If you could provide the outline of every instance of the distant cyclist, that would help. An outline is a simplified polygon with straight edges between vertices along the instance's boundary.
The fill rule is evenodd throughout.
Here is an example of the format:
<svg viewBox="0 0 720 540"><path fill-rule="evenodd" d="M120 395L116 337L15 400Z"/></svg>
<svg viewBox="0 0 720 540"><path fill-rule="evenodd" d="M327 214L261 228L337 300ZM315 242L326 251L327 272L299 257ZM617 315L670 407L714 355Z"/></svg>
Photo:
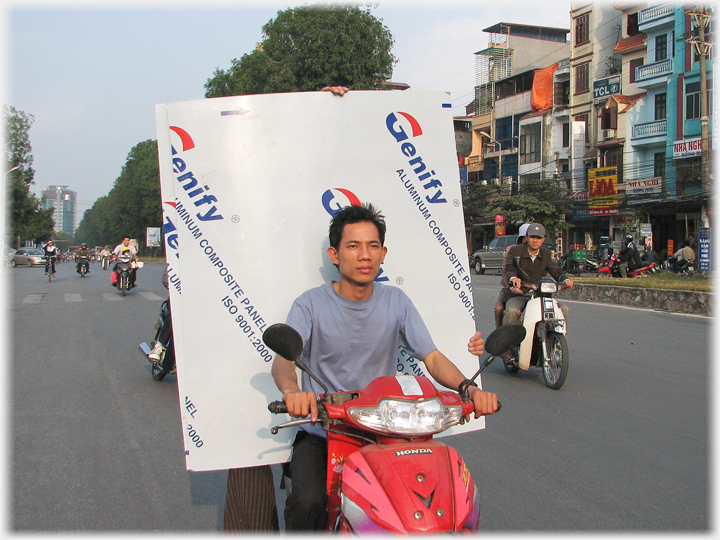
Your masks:
<svg viewBox="0 0 720 540"><path fill-rule="evenodd" d="M59 252L52 239L51 238L43 248L44 253L46 261L45 271L45 275L47 275L51 272L53 277L55 277L56 270L55 265Z"/></svg>

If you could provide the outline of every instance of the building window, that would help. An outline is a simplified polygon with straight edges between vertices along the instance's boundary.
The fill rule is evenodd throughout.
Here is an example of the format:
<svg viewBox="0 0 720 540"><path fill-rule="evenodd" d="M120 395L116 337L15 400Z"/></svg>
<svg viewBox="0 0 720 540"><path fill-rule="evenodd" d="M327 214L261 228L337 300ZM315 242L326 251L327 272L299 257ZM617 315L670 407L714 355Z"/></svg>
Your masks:
<svg viewBox="0 0 720 540"><path fill-rule="evenodd" d="M589 42L589 13L579 16L575 21L575 44L576 46L584 43Z"/></svg>
<svg viewBox="0 0 720 540"><path fill-rule="evenodd" d="M664 151L658 153L654 153L654 177L665 177L666 166L665 155Z"/></svg>
<svg viewBox="0 0 720 540"><path fill-rule="evenodd" d="M569 122L565 122L562 126L562 147L567 149L570 145L570 124Z"/></svg>
<svg viewBox="0 0 720 540"><path fill-rule="evenodd" d="M541 158L541 123L537 122L532 124L522 126L520 132L520 164L524 164L540 162Z"/></svg>
<svg viewBox="0 0 720 540"><path fill-rule="evenodd" d="M632 36L637 35L639 32L638 17L638 13L637 12L627 15L627 35Z"/></svg>
<svg viewBox="0 0 720 540"><path fill-rule="evenodd" d="M694 157L685 159L677 160L676 165L676 169L677 181L685 185L699 185L701 178L701 171L702 161L701 157Z"/></svg>
<svg viewBox="0 0 720 540"><path fill-rule="evenodd" d="M668 42L667 39L667 35L663 34L656 37L655 40L655 61L657 62L665 60L668 58L668 51L667 46Z"/></svg>
<svg viewBox="0 0 720 540"><path fill-rule="evenodd" d="M700 100L701 85L700 81L686 84L685 93L685 102L686 106L685 115L686 120L701 119L701 98ZM708 117L712 116L712 102L713 98L712 87L712 79L707 79L707 95Z"/></svg>
<svg viewBox="0 0 720 540"><path fill-rule="evenodd" d="M667 101L667 97L666 93L660 93L655 95L655 120L666 120L667 106L666 108Z"/></svg>
<svg viewBox="0 0 720 540"><path fill-rule="evenodd" d="M589 70L590 64L586 63L575 67L575 94L583 93L589 91Z"/></svg>
<svg viewBox="0 0 720 540"><path fill-rule="evenodd" d="M513 116L509 116L502 118L496 120L495 136L497 141L501 144L501 148L496 148L495 151L512 147L513 125Z"/></svg>
<svg viewBox="0 0 720 540"><path fill-rule="evenodd" d="M640 58L629 61L629 83L635 83L636 79L636 69L639 67L644 65L644 58Z"/></svg>

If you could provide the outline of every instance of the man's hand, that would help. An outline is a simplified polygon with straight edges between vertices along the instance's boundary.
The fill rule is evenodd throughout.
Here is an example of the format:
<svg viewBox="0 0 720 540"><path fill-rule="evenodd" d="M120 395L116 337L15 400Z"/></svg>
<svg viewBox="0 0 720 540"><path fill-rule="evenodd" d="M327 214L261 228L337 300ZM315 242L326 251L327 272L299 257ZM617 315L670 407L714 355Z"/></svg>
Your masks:
<svg viewBox="0 0 720 540"><path fill-rule="evenodd" d="M349 91L349 88L342 86L326 86L321 89L321 91L327 91L331 92L335 95L342 96Z"/></svg>
<svg viewBox="0 0 720 540"><path fill-rule="evenodd" d="M479 356L484 353L484 341L480 332L476 332L470 339L468 345L468 351L475 356Z"/></svg>
<svg viewBox="0 0 720 540"><path fill-rule="evenodd" d="M568 279L567 278L564 282L568 288L572 288L574 286L574 282L572 280Z"/></svg>
<svg viewBox="0 0 720 540"><path fill-rule="evenodd" d="M295 392L291 392L283 396L283 401L285 401L289 414L294 417L303 418L310 414L312 423L316 423L318 416L318 411L317 398L314 392L306 392L299 391Z"/></svg>
<svg viewBox="0 0 720 540"><path fill-rule="evenodd" d="M480 390L478 388L471 386L470 389L470 397L473 402L475 409L475 417L476 419L483 415L491 415L498 411L498 404L497 395L493 393Z"/></svg>
<svg viewBox="0 0 720 540"><path fill-rule="evenodd" d="M522 283L521 279L517 277L512 277L514 278L510 278L509 282L510 286L510 290L518 294L523 294L521 288L521 283Z"/></svg>

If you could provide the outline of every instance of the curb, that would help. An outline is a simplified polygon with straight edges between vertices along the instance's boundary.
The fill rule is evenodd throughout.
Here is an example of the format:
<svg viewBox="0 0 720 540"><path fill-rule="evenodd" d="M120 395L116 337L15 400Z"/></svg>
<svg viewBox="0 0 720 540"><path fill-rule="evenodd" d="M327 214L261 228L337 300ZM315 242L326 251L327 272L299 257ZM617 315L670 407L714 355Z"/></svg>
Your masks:
<svg viewBox="0 0 720 540"><path fill-rule="evenodd" d="M670 312L699 314L707 316L713 316L714 310L714 294L702 292L639 288L583 284L576 283L574 287L560 291L555 295L559 299L564 299L647 308Z"/></svg>

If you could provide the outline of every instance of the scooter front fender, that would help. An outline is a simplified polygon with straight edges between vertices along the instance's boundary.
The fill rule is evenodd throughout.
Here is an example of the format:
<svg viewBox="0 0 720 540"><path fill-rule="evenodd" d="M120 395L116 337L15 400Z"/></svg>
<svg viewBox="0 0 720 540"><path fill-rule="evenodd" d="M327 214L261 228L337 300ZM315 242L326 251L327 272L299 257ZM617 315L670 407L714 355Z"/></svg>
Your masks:
<svg viewBox="0 0 720 540"><path fill-rule="evenodd" d="M545 331L555 331L566 335L567 331L563 313L556 299L550 298L535 297L528 302L523 313L523 324L526 330L526 335L519 348L518 363L520 369L529 370L530 366L533 347L533 343L537 338L537 327L539 323L545 325ZM551 302L553 310L553 318L546 320L543 316L543 302ZM545 312L550 312L547 308Z"/></svg>
<svg viewBox="0 0 720 540"><path fill-rule="evenodd" d="M479 527L480 510L476 487L467 467L457 451L441 443L431 441L421 443L407 443L384 445L367 445L349 456L343 466L342 481L342 518L356 534L377 533L415 534L420 533L440 533L464 530L475 531Z"/></svg>

